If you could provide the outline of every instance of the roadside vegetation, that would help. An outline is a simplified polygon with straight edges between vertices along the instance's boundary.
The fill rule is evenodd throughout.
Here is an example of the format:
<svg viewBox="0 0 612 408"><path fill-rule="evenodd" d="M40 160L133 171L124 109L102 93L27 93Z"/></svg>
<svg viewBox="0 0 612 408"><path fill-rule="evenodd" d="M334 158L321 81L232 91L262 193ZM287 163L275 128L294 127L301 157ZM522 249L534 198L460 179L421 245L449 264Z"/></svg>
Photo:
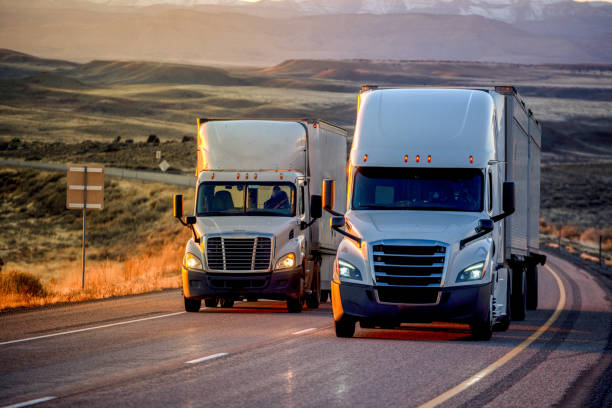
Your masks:
<svg viewBox="0 0 612 408"><path fill-rule="evenodd" d="M0 222L3 227L0 231L0 256L1 260L0 283L0 309L84 300L139 293L180 286L180 265L185 242L189 235L171 216L171 196L176 193L184 194L187 209L193 199L193 190L160 184L106 178L105 187L105 210L89 211L87 217L85 289L81 289L81 275L82 211L65 209L66 191L65 174L22 169L1 168L0 173Z"/></svg>

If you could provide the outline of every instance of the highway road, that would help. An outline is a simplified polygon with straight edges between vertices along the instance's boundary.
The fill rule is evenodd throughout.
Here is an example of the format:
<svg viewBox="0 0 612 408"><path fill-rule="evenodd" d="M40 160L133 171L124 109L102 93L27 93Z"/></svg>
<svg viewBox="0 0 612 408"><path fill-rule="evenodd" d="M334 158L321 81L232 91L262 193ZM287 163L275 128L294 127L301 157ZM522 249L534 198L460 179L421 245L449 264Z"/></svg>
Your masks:
<svg viewBox="0 0 612 408"><path fill-rule="evenodd" d="M41 406L195 406L218 407L396 407L427 406L498 407L565 406L612 406L610 390L612 351L612 306L609 292L593 276L555 257L549 257L548 267L540 267L540 307L521 322L513 322L509 331L495 334L490 342L471 341L467 326L446 324L405 325L395 330L357 328L355 338L339 339L334 336L330 304L296 315L287 313L282 301L237 302L233 309L202 308L199 313L184 313L181 292L174 290L137 296L0 314L0 407L21 404Z"/></svg>

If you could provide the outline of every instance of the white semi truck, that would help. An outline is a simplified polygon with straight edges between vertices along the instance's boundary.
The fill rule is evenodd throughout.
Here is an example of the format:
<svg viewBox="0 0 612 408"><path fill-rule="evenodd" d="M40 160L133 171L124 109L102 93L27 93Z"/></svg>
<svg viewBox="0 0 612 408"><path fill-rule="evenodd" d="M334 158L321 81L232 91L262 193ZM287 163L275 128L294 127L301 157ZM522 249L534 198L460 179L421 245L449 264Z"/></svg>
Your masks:
<svg viewBox="0 0 612 408"><path fill-rule="evenodd" d="M525 310L537 308L537 263L545 263L545 257L536 252L539 246L539 225L541 126L512 86L477 89L382 89L364 86L360 95L355 132L348 165L347 212L331 219L331 228L346 236L338 248L331 287L336 336L352 337L357 321L363 328L394 327L403 322L454 321L468 323L474 338L488 341L494 329L506 330L511 320L525 319ZM338 196L329 183L322 200L327 210Z"/></svg>
<svg viewBox="0 0 612 408"><path fill-rule="evenodd" d="M343 197L346 187L346 130L321 120L217 120L199 119L197 134L197 180L194 216L183 217L183 200L181 195L174 196L174 216L194 232L186 246L182 269L183 292L186 312L198 312L203 298L207 307L231 307L236 300L246 299L252 301L261 298L286 300L289 312L301 312L304 302L311 308L317 308L321 299L329 294L334 257L342 236L326 227L331 215L322 213L321 188L323 179L332 179ZM337 202L338 210L346 207L343 199Z"/></svg>

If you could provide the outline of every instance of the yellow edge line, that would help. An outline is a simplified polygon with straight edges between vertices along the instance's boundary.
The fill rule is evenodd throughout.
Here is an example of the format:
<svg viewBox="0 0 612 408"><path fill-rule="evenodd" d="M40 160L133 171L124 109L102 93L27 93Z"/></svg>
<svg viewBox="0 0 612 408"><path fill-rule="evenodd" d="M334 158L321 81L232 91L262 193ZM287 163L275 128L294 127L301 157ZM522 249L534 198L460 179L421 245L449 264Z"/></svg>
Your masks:
<svg viewBox="0 0 612 408"><path fill-rule="evenodd" d="M564 285L558 275L547 265L545 266L555 279L559 289L560 295L558 303L555 310L548 320L526 339L520 344L513 349L498 360L464 381L440 395L429 401L421 405L420 408L433 408L445 402L464 391L501 367L515 357L522 351L528 347L544 333L550 328L550 327L558 318L565 305L566 299L566 294Z"/></svg>

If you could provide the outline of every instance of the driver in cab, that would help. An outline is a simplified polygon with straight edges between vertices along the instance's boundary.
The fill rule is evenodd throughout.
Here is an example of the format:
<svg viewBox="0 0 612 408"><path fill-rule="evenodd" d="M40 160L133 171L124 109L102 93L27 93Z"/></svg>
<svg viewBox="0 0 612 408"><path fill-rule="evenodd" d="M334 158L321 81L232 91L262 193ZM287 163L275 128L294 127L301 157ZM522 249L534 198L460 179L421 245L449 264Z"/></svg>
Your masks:
<svg viewBox="0 0 612 408"><path fill-rule="evenodd" d="M285 209L289 207L289 202L287 194L281 190L279 186L274 186L273 191L271 196L264 204L264 208L269 209Z"/></svg>

